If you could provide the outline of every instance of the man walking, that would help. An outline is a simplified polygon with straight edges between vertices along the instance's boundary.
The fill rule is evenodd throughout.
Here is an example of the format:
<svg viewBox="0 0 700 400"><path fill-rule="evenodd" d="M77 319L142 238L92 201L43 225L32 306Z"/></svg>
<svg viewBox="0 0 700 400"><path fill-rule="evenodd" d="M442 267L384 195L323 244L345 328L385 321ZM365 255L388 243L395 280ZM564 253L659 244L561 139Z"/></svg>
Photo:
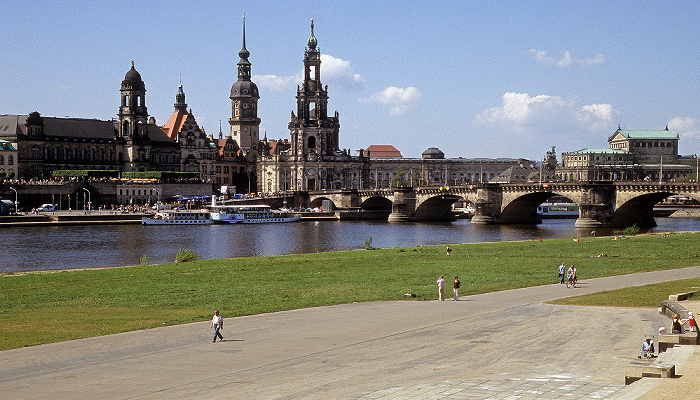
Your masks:
<svg viewBox="0 0 700 400"><path fill-rule="evenodd" d="M563 284L565 283L565 276L566 268L563 262L562 263L559 267L559 271L560 283Z"/></svg>
<svg viewBox="0 0 700 400"><path fill-rule="evenodd" d="M459 293L459 289L461 285L461 283L458 278L456 275L453 286L454 299L452 300L457 301L458 301Z"/></svg>
<svg viewBox="0 0 700 400"><path fill-rule="evenodd" d="M212 341L214 343L216 342L217 336L222 340L223 340L223 336L221 335L220 330L223 329L223 318L219 315L219 311L217 310L216 310L211 322L211 326L209 326L215 329L214 337Z"/></svg>

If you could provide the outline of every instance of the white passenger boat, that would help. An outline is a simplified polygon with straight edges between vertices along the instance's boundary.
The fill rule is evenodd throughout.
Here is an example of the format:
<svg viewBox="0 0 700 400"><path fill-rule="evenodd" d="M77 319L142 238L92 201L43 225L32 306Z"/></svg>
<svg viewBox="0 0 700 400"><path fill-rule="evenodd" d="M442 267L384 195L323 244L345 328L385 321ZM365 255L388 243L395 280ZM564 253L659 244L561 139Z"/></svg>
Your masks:
<svg viewBox="0 0 700 400"><path fill-rule="evenodd" d="M165 210L155 214L153 217L142 217L142 225L206 225L214 223L209 212L205 210Z"/></svg>
<svg viewBox="0 0 700 400"><path fill-rule="evenodd" d="M298 214L285 210L272 210L268 205L218 205L211 208L210 212L212 220L217 223L242 223L246 224L259 223L278 223L299 221L302 217Z"/></svg>
<svg viewBox="0 0 700 400"><path fill-rule="evenodd" d="M579 206L574 203L542 203L537 209L537 213L542 218L575 218L579 217Z"/></svg>

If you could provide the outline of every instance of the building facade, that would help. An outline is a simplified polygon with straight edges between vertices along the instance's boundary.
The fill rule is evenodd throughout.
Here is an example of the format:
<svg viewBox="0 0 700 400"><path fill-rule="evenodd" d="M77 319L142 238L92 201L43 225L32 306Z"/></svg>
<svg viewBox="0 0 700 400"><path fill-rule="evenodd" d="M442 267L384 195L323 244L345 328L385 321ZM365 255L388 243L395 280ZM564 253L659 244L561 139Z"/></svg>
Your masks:
<svg viewBox="0 0 700 400"><path fill-rule="evenodd" d="M213 181L215 173L216 149L212 139L207 136L204 131L197 123L191 109L188 111L184 92L181 84L180 84L174 105L175 109L173 113L162 129L170 139L179 144L181 157L181 171L186 172L196 172L200 174L200 178L205 181Z"/></svg>
<svg viewBox="0 0 700 400"><path fill-rule="evenodd" d="M556 169L556 175L560 180L569 181L649 180L656 181L679 180L688 178L693 171L691 164L695 165L696 159L690 160L686 157L679 157L678 152L678 146L679 136L667 128L663 130L623 130L619 128L608 138L609 148L588 148L562 154L562 165Z"/></svg>
<svg viewBox="0 0 700 400"><path fill-rule="evenodd" d="M179 145L168 137L155 123L155 119L149 118L145 102L145 85L133 65L125 76L120 88L121 100L117 120L106 121L93 119L42 117L37 111L25 115L0 115L0 138L9 142L17 149L17 176L21 178L49 179L53 170L90 170L146 171L150 170L169 171L179 171L181 158Z"/></svg>
<svg viewBox="0 0 700 400"><path fill-rule="evenodd" d="M13 178L17 176L17 150L12 143L6 140L0 140L0 177L4 178L6 177Z"/></svg>

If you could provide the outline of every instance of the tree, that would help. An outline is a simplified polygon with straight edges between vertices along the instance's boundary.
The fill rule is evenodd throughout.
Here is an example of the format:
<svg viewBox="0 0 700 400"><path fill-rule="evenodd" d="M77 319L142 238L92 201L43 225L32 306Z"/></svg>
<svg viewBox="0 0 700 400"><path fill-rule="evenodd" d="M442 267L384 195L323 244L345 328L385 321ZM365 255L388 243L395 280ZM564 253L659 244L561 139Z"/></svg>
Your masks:
<svg viewBox="0 0 700 400"><path fill-rule="evenodd" d="M404 170L399 170L393 175L392 180L392 187L401 187L408 186L408 185L404 178L406 174Z"/></svg>

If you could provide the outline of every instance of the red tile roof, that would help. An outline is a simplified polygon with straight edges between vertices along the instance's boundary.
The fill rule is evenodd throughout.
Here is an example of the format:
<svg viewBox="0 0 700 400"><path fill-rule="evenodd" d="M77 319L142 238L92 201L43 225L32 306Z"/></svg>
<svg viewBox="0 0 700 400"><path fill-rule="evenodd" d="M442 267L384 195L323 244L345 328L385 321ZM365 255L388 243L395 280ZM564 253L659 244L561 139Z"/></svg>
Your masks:
<svg viewBox="0 0 700 400"><path fill-rule="evenodd" d="M371 145L366 149L364 150L363 155L367 157L368 156L371 158L402 158L402 154L392 145Z"/></svg>

